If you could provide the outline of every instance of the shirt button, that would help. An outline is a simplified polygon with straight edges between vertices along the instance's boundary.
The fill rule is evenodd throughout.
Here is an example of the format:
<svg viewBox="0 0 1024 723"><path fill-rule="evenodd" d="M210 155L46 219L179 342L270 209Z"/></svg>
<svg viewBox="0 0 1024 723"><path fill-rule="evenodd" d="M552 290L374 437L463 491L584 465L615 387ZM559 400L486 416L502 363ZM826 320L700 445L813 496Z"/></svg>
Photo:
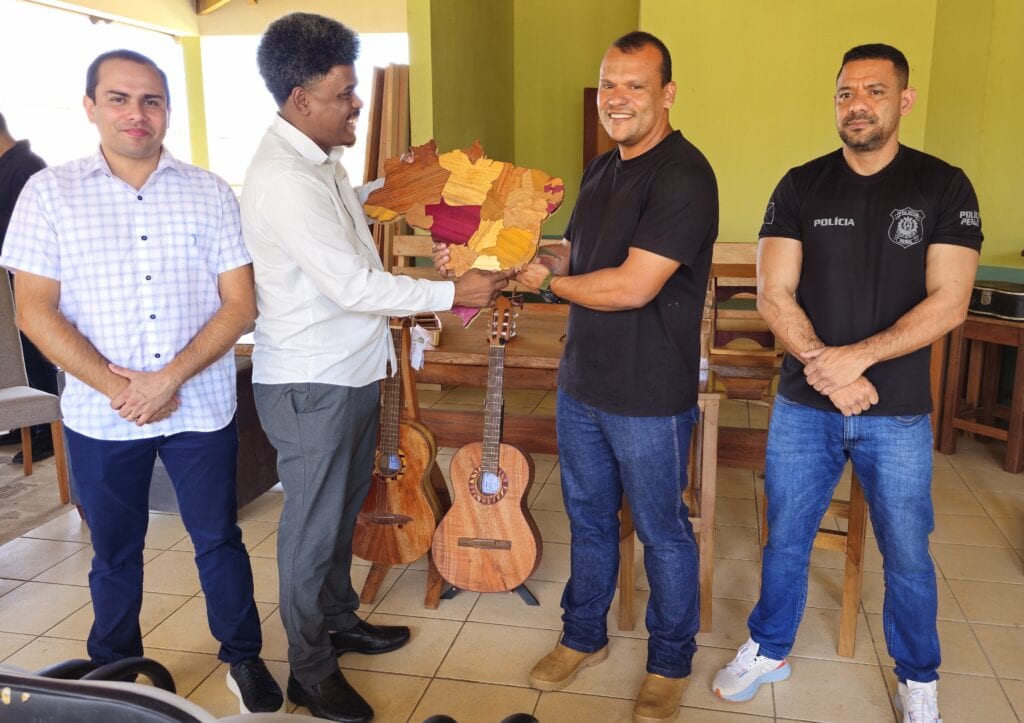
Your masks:
<svg viewBox="0 0 1024 723"><path fill-rule="evenodd" d="M151 275L146 275L144 279L148 281L152 279Z"/></svg>
<svg viewBox="0 0 1024 723"><path fill-rule="evenodd" d="M141 240L145 241L148 240L148 236L146 235L142 235L141 238Z"/></svg>
<svg viewBox="0 0 1024 723"><path fill-rule="evenodd" d="M150 314L149 318L152 319L156 319L156 315L154 314Z"/></svg>
<svg viewBox="0 0 1024 723"><path fill-rule="evenodd" d="M162 356L161 355L160 353L157 353L153 356L158 359Z"/></svg>
<svg viewBox="0 0 1024 723"><path fill-rule="evenodd" d="M143 196L142 195L138 195L137 198L137 200L141 201L143 200Z"/></svg>

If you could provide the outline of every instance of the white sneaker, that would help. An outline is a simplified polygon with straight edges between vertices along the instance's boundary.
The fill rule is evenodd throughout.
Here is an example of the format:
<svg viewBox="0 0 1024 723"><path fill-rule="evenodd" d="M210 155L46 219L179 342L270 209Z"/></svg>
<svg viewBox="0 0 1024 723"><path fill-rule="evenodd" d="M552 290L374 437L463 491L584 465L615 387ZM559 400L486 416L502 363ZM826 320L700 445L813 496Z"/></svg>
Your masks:
<svg viewBox="0 0 1024 723"><path fill-rule="evenodd" d="M905 683L898 683L898 690L894 701L898 712L903 716L902 723L942 723L938 709L936 681L924 683L909 680Z"/></svg>
<svg viewBox="0 0 1024 723"><path fill-rule="evenodd" d="M761 685L781 681L790 677L791 668L786 659L781 661L758 655L759 644L749 638L746 643L740 648L735 658L717 673L712 683L712 690L718 697L731 702L741 702L749 700L754 696Z"/></svg>

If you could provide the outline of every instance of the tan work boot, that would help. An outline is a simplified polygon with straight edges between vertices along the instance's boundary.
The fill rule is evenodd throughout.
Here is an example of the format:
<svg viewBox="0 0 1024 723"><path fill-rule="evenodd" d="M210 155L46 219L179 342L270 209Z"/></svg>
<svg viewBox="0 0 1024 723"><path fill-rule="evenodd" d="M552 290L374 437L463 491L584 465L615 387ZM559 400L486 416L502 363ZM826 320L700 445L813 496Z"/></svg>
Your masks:
<svg viewBox="0 0 1024 723"><path fill-rule="evenodd" d="M600 663L608 657L608 646L592 653L584 653L567 647L559 643L554 650L545 656L534 666L529 675L529 682L533 688L545 691L559 690L570 684L575 678L580 669Z"/></svg>
<svg viewBox="0 0 1024 723"><path fill-rule="evenodd" d="M678 714L682 696L689 683L689 678L670 678L655 674L648 673L645 677L638 694L634 710L634 723L669 723L676 720Z"/></svg>

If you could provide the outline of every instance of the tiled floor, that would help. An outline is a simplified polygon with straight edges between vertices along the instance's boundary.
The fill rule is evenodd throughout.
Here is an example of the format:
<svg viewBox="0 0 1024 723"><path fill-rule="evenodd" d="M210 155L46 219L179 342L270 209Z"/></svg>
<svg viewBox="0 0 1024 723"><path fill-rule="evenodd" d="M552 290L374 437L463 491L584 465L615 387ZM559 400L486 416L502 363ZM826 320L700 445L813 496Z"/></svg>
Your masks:
<svg viewBox="0 0 1024 723"><path fill-rule="evenodd" d="M346 675L374 706L379 721L418 721L443 711L464 723L495 723L513 711L533 712L542 722L631 720L632 699L643 675L646 649L642 619L636 632L618 632L613 613L610 620L611 646L609 661L585 671L564 692L540 693L527 686L527 671L558 639L560 590L568 574L568 529L560 494L557 458L535 454L536 478L528 499L544 539L544 559L528 583L542 605L527 608L516 595L463 593L432 611L421 607L426 577L423 561L390 571L377 601L361 609L371 622L410 625L414 638L404 650L381 656L346 655L339 661ZM760 552L757 525L763 487L750 470L722 469L719 474L713 633L701 634L692 682L684 697L681 721L891 721L894 678L881 634L882 579L880 554L870 537L855 657L846 660L835 653L843 561L837 553L814 551L808 607L792 657L793 677L741 705L726 704L710 694L709 679L746 638L745 619L757 596ZM935 455L934 499L937 513L932 548L939 574L939 630L944 648L940 700L946 723L1020 721L1024 711L1024 477L1000 470L1001 445L962 439L956 456ZM0 548L0 661L29 670L83 654L91 616L88 590L89 534L73 509ZM225 667L216 660L187 535L176 515L153 514L149 531L142 626L147 653L171 668L181 693L219 716L237 713L237 703L224 686ZM265 637L264 654L282 684L287 676L285 639L277 612L276 525L284 495L270 491L241 511L243 535L251 553ZM472 390L420 391L421 404L477 409L482 399ZM728 402L723 408L723 424L764 426L764 409ZM553 395L527 391L508 401L518 412L553 413ZM647 597L642 564L637 566L640 610ZM360 587L369 568L362 562L353 568L354 583ZM437 462L446 470L453 450L444 449ZM53 474L45 462L35 474Z"/></svg>

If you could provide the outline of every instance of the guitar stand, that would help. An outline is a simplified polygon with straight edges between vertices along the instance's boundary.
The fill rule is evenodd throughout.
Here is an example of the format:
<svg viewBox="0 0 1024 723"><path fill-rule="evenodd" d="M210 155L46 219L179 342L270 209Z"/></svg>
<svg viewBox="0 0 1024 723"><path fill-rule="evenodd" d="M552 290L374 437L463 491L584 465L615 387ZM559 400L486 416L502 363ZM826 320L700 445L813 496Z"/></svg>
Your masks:
<svg viewBox="0 0 1024 723"><path fill-rule="evenodd" d="M539 606L540 604L536 597L532 593L523 583L510 591L517 593L528 606ZM449 586L440 597L445 600L453 599L462 590L454 586Z"/></svg>

